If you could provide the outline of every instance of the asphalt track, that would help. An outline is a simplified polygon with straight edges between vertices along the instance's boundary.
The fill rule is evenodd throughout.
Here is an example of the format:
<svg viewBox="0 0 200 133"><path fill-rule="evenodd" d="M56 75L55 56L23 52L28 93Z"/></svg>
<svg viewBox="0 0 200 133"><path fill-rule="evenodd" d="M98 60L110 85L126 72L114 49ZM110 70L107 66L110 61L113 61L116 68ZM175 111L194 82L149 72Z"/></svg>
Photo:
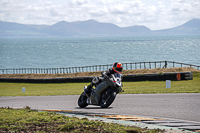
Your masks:
<svg viewBox="0 0 200 133"><path fill-rule="evenodd" d="M97 106L93 106L89 105L86 109L82 109L78 107L77 102L79 95L51 96L27 96L5 97L0 97L0 107L23 108L27 106L31 107L31 109L52 109L67 110L80 111L92 113L120 114L123 115L135 115L140 116L155 117L175 119L184 120L189 121L200 122L200 93L183 93L179 94L122 94L118 95L114 102L109 108L103 109Z"/></svg>

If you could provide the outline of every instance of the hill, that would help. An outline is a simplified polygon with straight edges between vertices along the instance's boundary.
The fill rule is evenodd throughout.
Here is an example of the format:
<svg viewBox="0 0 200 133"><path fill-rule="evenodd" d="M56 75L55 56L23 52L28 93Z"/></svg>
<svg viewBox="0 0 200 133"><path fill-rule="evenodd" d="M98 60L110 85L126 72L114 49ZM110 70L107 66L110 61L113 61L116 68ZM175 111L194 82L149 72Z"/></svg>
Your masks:
<svg viewBox="0 0 200 133"><path fill-rule="evenodd" d="M154 31L154 34L170 35L191 35L196 34L200 35L200 19L193 19L177 27L172 28L163 30Z"/></svg>
<svg viewBox="0 0 200 133"><path fill-rule="evenodd" d="M177 27L172 28L163 30L159 30L153 31L147 27L143 26L137 26L123 27L119 27L113 24L109 23L101 23L94 20L81 21L71 22L62 21L52 25L29 25L16 23L0 21L0 36L1 38L8 37L97 37L118 36L133 36L154 35L193 35L195 34L200 35L200 19L193 19Z"/></svg>

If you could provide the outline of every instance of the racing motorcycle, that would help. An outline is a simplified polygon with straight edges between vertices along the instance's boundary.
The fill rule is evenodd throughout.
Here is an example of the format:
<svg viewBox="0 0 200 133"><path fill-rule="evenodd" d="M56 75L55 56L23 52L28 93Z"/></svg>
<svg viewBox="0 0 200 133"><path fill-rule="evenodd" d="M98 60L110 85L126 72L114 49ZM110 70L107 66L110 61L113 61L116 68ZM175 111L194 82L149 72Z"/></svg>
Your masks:
<svg viewBox="0 0 200 133"><path fill-rule="evenodd" d="M92 88L90 94L86 93L87 86L84 87L84 91L80 96L78 100L78 104L80 108L84 108L88 106L89 105L96 105L101 107L102 108L106 108L110 106L113 102L115 99L116 95L120 92L124 92L122 89L122 81L121 83L122 78L121 74L117 73L113 74L112 74L108 77L97 77L93 78L92 82L95 84L95 88L96 89Z"/></svg>

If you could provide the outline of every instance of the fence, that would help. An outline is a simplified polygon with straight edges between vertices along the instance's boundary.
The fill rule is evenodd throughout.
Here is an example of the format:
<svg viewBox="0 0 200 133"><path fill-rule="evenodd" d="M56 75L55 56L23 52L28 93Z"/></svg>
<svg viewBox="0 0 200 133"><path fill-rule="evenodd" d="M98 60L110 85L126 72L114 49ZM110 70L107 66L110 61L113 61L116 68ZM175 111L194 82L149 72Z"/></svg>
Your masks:
<svg viewBox="0 0 200 133"><path fill-rule="evenodd" d="M58 68L27 68L9 69L0 69L0 74L34 74L32 73L39 74L60 74L71 73L84 72L88 72L101 71L106 70L112 67L112 64L107 64L109 65L98 65L90 66L76 67ZM142 69L148 69L161 68L165 68L182 67L193 67L196 69L200 70L200 66L188 64L176 62L170 61L157 61L155 62L144 62L126 63L122 63L123 67L123 70L127 70Z"/></svg>

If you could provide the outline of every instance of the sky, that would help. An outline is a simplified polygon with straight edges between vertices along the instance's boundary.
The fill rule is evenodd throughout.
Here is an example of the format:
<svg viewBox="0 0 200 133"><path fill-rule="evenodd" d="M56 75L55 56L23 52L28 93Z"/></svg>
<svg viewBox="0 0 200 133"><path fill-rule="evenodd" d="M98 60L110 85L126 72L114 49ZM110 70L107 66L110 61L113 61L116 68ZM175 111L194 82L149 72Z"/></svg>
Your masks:
<svg viewBox="0 0 200 133"><path fill-rule="evenodd" d="M178 26L190 20L195 18L200 20L200 0L0 0L0 21L15 22L23 24L31 24L42 25L40 24L50 25L54 24L60 21L75 22L73 21L85 21L91 19L95 20L99 22L108 23L112 23L120 27L126 27L138 25L142 25L147 27L153 30L157 30L171 28Z"/></svg>

